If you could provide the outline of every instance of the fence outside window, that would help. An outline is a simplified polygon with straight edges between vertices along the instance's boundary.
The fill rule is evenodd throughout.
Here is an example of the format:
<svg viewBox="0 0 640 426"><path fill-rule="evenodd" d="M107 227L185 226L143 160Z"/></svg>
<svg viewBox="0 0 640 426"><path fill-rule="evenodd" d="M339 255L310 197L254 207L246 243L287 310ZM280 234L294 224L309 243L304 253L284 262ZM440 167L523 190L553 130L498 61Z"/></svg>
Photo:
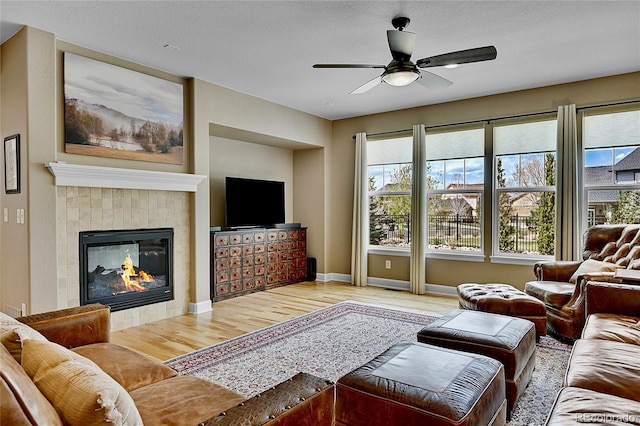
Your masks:
<svg viewBox="0 0 640 426"><path fill-rule="evenodd" d="M429 249L442 249L447 250L464 249L474 251L481 251L481 224L476 216L459 215L438 215L429 217L427 227L427 234ZM410 215L371 215L370 219L371 233L371 244L381 246L408 247L411 241L410 226ZM515 229L507 246L513 248L509 252L516 253L529 253L534 254L538 253L538 225L535 217L515 215L510 217L509 224Z"/></svg>

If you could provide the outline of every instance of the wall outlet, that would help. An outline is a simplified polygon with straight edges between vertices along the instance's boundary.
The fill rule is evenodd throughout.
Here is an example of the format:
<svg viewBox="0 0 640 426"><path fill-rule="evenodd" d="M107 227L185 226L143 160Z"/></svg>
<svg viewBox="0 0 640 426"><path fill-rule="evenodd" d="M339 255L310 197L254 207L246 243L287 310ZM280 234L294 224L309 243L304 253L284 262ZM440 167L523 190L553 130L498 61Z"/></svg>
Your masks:
<svg viewBox="0 0 640 426"><path fill-rule="evenodd" d="M27 316L27 308L26 303L22 303L21 306L21 316Z"/></svg>
<svg viewBox="0 0 640 426"><path fill-rule="evenodd" d="M24 209L17 209L17 215L16 219L18 224L24 224Z"/></svg>
<svg viewBox="0 0 640 426"><path fill-rule="evenodd" d="M387 269L391 269L391 260L386 260L385 263L385 268Z"/></svg>
<svg viewBox="0 0 640 426"><path fill-rule="evenodd" d="M9 213L8 208L5 207L3 210L4 221L6 224L9 220Z"/></svg>

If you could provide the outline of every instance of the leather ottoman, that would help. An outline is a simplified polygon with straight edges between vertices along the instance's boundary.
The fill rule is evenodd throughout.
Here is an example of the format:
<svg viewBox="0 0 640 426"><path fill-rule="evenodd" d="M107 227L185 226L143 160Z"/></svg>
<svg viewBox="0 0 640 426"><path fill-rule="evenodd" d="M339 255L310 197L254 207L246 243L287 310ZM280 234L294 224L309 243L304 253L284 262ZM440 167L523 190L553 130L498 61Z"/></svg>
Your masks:
<svg viewBox="0 0 640 426"><path fill-rule="evenodd" d="M417 335L417 341L443 347L485 355L493 358L504 364L507 396L507 414L509 418L515 404L526 388L531 379L535 365L536 336L534 325L529 321L518 318L481 312L459 310L455 310L424 327Z"/></svg>
<svg viewBox="0 0 640 426"><path fill-rule="evenodd" d="M197 426L333 426L335 387L332 382L309 374L301 372L291 378L216 416ZM281 415L287 411L287 416Z"/></svg>
<svg viewBox="0 0 640 426"><path fill-rule="evenodd" d="M546 309L544 303L534 297L527 294L508 284L492 283L485 284L469 283L458 285L457 290L460 308L470 310L474 310L518 317L532 321L535 325L537 337L538 336L547 334L547 322Z"/></svg>
<svg viewBox="0 0 640 426"><path fill-rule="evenodd" d="M504 425L506 421L506 410L504 368L500 363L489 357L418 343L405 342L394 345L371 361L340 378L336 384L336 425L361 426L460 425Z"/></svg>

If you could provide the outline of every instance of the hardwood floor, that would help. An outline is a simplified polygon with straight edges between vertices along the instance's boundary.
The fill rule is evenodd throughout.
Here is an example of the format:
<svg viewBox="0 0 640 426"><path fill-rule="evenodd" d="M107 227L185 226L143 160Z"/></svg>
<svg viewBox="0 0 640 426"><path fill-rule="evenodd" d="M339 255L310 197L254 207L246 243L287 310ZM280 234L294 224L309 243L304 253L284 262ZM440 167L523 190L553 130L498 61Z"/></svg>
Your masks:
<svg viewBox="0 0 640 426"><path fill-rule="evenodd" d="M305 314L342 301L349 300L414 309L443 314L458 307L457 297L442 295L415 295L405 291L389 290L377 287L356 287L346 283L334 282L304 282L238 297L214 303L212 312L196 315L185 315L140 326L114 332L110 335L112 342L163 361L280 322Z"/></svg>

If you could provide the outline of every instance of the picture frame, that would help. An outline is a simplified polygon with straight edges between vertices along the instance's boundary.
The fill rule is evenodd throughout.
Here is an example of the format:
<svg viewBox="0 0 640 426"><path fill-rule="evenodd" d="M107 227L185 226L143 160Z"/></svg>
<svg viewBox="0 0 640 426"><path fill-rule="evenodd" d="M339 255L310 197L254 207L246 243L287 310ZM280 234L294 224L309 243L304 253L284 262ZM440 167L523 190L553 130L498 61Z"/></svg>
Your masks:
<svg viewBox="0 0 640 426"><path fill-rule="evenodd" d="M184 163L184 89L183 84L68 52L64 52L63 72L64 78L64 140L66 153L129 160L154 162L180 165Z"/></svg>
<svg viewBox="0 0 640 426"><path fill-rule="evenodd" d="M5 194L16 194L20 193L20 134L16 134L4 138L4 172Z"/></svg>

